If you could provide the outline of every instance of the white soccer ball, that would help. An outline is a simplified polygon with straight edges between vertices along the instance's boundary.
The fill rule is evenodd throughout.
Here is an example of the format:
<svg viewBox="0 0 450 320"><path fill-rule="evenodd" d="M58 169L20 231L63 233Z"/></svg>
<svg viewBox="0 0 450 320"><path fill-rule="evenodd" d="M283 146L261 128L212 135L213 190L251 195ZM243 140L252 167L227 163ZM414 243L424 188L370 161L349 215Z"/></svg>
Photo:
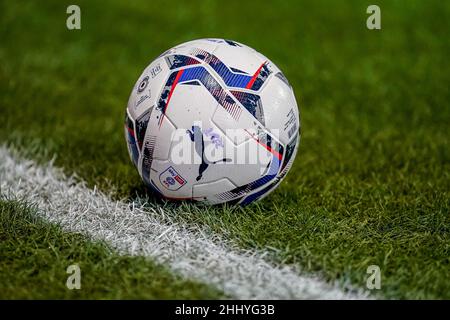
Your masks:
<svg viewBox="0 0 450 320"><path fill-rule="evenodd" d="M130 156L145 184L155 192L166 199L203 201L212 204L228 202L245 205L264 197L276 188L289 170L295 158L300 138L299 112L292 88L283 74L270 60L250 47L233 41L221 39L201 39L184 43L168 50L153 61L144 71L136 83L128 101L125 124L125 133Z"/></svg>

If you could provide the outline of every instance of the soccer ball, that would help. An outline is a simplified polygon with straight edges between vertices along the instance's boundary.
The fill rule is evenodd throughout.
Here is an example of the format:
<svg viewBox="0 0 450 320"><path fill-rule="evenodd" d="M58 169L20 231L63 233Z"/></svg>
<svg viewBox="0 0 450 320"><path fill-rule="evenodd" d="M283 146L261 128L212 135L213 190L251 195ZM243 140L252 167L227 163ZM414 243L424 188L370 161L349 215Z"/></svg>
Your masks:
<svg viewBox="0 0 450 320"><path fill-rule="evenodd" d="M128 102L125 121L125 134L130 157L145 184L155 192L166 199L202 201L211 204L228 203L245 205L266 196L277 187L289 170L295 158L300 138L299 112L292 88L282 72L267 58L253 49L238 42L221 39L201 39L184 43L168 50L153 61L144 71L134 86Z"/></svg>

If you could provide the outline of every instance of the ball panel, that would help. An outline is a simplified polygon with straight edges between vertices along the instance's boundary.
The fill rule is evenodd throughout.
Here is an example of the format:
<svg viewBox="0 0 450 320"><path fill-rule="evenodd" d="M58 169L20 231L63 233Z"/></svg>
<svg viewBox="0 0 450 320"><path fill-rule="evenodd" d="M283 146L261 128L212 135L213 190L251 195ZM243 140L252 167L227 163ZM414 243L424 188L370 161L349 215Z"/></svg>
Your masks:
<svg viewBox="0 0 450 320"><path fill-rule="evenodd" d="M217 43L213 41L210 41L206 39L200 39L196 40L193 40L182 44L173 48L173 53L179 54L190 55L193 49L197 48L200 49L204 50L208 52L213 52L217 46Z"/></svg>
<svg viewBox="0 0 450 320"><path fill-rule="evenodd" d="M277 77L273 77L268 81L267 85L261 93L261 99L264 110L265 122L265 126L270 130L279 132L279 139L283 144L287 144L295 135L299 129L299 121L297 104L291 88L286 85L282 80Z"/></svg>
<svg viewBox="0 0 450 320"><path fill-rule="evenodd" d="M215 112L211 119L212 123L225 135L226 139L232 143L236 146L240 145L247 141L251 139L251 136L242 129L247 127L242 126L241 121L239 122L234 119L230 113L220 106ZM255 127L254 126L253 122L251 127Z"/></svg>
<svg viewBox="0 0 450 320"><path fill-rule="evenodd" d="M128 102L128 109L132 118L136 119L149 109L155 106L159 98L161 90L170 71L167 64L164 59L158 58L149 65L143 72L138 79L133 89Z"/></svg>
<svg viewBox="0 0 450 320"><path fill-rule="evenodd" d="M210 126L210 122L218 104L217 102L203 85L202 85L197 81L194 83L186 82L178 84L171 97L170 103L167 107L165 116L175 124L177 128L187 130L196 124L203 124L203 126Z"/></svg>
<svg viewBox="0 0 450 320"><path fill-rule="evenodd" d="M131 161L133 162L135 166L137 166L139 159L139 153L138 146L136 140L136 134L134 128L134 121L127 110L125 117L124 130L125 137L127 144L128 151Z"/></svg>
<svg viewBox="0 0 450 320"><path fill-rule="evenodd" d="M223 178L218 180L205 183L198 183L193 186L193 198L203 198L207 200L211 203L219 203L218 199L212 196L212 195L226 191L232 190L238 186L234 185L228 178Z"/></svg>
<svg viewBox="0 0 450 320"><path fill-rule="evenodd" d="M229 68L233 68L232 72L241 71L238 73L244 73L251 76L255 74L260 67L265 61L261 59L254 54L254 50L249 48L249 47L238 44L232 45L224 41L224 42L218 44L214 51L210 52L215 56L221 61Z"/></svg>

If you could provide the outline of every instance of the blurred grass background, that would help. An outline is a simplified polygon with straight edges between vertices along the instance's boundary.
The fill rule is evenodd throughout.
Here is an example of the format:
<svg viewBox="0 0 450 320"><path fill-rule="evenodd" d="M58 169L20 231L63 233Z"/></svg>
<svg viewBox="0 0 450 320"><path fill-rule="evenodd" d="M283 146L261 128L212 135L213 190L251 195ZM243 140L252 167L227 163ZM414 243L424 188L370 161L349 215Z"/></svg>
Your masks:
<svg viewBox="0 0 450 320"><path fill-rule="evenodd" d="M450 3L443 1L376 1L381 8L382 30L366 29L366 9L370 1L317 1L191 1L187 2L141 1L76 1L81 9L82 30L70 31L65 27L68 1L50 1L0 2L0 141L22 148L26 154L45 161L57 154L56 164L80 175L91 187L95 184L121 198L132 198L143 191L142 184L127 155L122 129L123 114L131 88L144 67L163 51L179 43L197 38L221 37L245 43L266 55L281 68L294 88L302 116L302 138L298 155L291 172L275 192L261 203L245 208L216 207L208 209L187 204L179 205L159 203L185 223L200 223L247 248L272 248L275 260L299 265L305 271L318 272L329 280L365 288L366 268L373 263L379 265L383 274L380 296L391 298L450 298L449 261L450 254L449 177L450 67L448 58L450 51Z"/></svg>

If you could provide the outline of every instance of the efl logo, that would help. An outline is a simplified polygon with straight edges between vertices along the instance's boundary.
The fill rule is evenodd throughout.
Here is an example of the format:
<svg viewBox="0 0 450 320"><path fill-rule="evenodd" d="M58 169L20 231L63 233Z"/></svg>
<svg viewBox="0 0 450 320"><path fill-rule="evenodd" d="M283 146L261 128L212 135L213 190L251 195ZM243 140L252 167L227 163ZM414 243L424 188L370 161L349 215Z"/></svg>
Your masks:
<svg viewBox="0 0 450 320"><path fill-rule="evenodd" d="M172 167L170 167L161 173L159 177L160 181L168 190L175 191L179 189L185 184L186 184L186 180L180 176L176 170Z"/></svg>

